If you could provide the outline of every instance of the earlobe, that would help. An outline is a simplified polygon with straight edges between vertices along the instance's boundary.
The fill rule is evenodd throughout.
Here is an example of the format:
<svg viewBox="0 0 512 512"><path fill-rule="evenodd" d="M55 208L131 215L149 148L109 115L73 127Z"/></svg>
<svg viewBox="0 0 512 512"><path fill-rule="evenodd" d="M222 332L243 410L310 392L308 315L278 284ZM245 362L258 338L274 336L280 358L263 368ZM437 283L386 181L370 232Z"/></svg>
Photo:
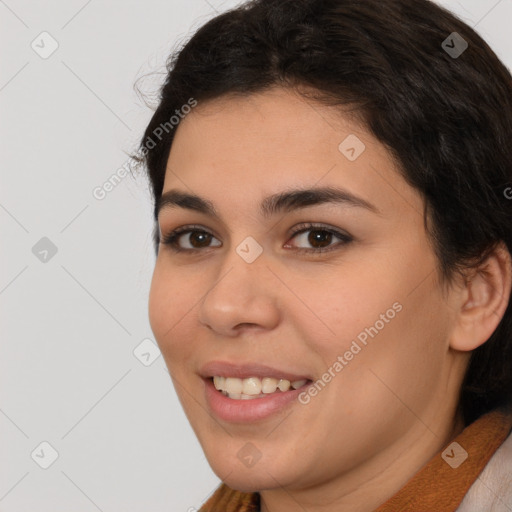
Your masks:
<svg viewBox="0 0 512 512"><path fill-rule="evenodd" d="M511 256L504 244L500 243L482 264L472 272L471 276L466 281L461 294L460 308L457 313L456 325L452 333L450 345L453 349L463 351L470 351L477 348L489 339L498 326L507 308L510 299L512 283Z"/></svg>

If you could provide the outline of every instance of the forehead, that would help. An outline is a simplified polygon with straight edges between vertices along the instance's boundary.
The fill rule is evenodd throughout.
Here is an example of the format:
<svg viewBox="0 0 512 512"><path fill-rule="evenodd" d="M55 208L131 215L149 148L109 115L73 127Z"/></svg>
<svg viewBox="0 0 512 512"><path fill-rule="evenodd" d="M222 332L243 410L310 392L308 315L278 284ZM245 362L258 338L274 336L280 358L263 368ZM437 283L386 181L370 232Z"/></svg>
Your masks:
<svg viewBox="0 0 512 512"><path fill-rule="evenodd" d="M185 118L179 125L170 155L177 146L186 146L178 148L183 151L192 146L201 148L200 152L195 151L187 156L198 160L202 155L211 160L215 155L215 162L222 158L231 162L239 156L246 163L250 157L256 156L259 162L271 159L275 166L279 160L285 161L295 158L303 160L305 156L310 155L307 160L317 160L319 152L326 153L326 157L338 158L339 152L338 146L347 135L356 133L369 144L378 144L361 123L357 123L354 116L342 114L338 108L326 106L305 98L293 90L282 88L273 88L256 94L225 96L199 104Z"/></svg>
<svg viewBox="0 0 512 512"><path fill-rule="evenodd" d="M216 201L223 201L237 197L239 202L254 196L262 197L290 188L320 186L342 187L348 191L365 198L382 210L394 209L422 211L420 194L405 182L389 152L356 118L335 107L329 107L305 98L291 90L278 88L247 96L227 96L198 105L179 125L169 156L163 192L173 189L191 192Z"/></svg>

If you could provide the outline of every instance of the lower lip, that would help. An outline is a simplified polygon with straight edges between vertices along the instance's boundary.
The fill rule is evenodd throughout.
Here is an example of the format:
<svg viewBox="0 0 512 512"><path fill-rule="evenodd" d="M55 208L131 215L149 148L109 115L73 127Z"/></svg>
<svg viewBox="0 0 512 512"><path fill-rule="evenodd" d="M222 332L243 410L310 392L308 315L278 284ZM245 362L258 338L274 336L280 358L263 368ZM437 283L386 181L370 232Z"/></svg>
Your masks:
<svg viewBox="0 0 512 512"><path fill-rule="evenodd" d="M205 393L207 402L210 408L217 417L228 422L239 423L245 423L265 419L278 412L283 410L286 406L295 401L299 394L303 392L311 383L306 384L298 389L270 394L266 397L246 400L240 400L232 399L222 393L215 388L212 379L205 379Z"/></svg>

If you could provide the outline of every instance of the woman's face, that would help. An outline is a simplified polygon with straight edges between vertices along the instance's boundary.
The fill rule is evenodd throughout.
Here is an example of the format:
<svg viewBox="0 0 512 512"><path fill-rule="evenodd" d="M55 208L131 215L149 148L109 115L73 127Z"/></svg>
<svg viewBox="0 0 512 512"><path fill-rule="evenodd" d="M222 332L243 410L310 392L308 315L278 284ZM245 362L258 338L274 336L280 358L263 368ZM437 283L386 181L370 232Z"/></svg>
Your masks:
<svg viewBox="0 0 512 512"><path fill-rule="evenodd" d="M215 473L231 487L245 491L279 488L299 489L327 482L347 474L373 476L372 469L390 467L408 454L426 452L440 441L451 423L464 366L449 345L456 314L449 295L443 295L437 276L435 256L425 233L422 198L399 174L388 152L370 133L332 108L320 106L282 88L243 98L225 98L197 106L179 125L168 162L163 191L197 196L216 210L216 217L199 200L175 201L167 194L158 218L162 239L180 226L191 229L174 239L178 252L169 244L160 245L151 288L149 310L151 325L187 416ZM292 191L330 189L339 191L335 194L294 196ZM211 376L230 378L216 383L231 392L232 399L214 388ZM284 390L292 380L299 389L273 392L280 379Z"/></svg>

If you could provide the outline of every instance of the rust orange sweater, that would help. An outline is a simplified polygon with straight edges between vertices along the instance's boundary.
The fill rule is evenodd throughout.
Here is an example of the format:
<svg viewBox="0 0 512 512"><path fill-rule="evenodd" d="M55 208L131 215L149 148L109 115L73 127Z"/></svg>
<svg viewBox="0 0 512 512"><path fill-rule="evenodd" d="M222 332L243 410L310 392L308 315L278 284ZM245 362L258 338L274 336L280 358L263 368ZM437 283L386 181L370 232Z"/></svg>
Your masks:
<svg viewBox="0 0 512 512"><path fill-rule="evenodd" d="M512 412L495 410L482 416L468 426L442 450L438 453L415 475L407 483L401 490L376 509L375 512L456 512L463 499L491 458L508 437L512 428ZM260 498L258 493L245 493L234 490L222 483L212 496L201 508L199 512L260 512ZM467 452L467 459L461 448Z"/></svg>

